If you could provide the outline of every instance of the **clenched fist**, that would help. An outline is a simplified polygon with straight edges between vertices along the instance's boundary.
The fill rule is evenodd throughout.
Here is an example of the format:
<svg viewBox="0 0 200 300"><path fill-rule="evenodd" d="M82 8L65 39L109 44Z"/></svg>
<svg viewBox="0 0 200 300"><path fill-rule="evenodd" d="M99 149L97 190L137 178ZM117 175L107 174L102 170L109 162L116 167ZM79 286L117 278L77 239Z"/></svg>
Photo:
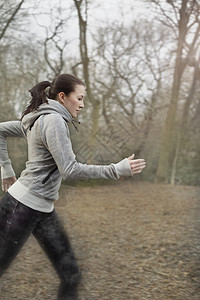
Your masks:
<svg viewBox="0 0 200 300"><path fill-rule="evenodd" d="M5 178L7 179L2 179L2 189L4 192L8 192L7 191L11 186L15 181L16 183L16 178L14 175L13 177Z"/></svg>

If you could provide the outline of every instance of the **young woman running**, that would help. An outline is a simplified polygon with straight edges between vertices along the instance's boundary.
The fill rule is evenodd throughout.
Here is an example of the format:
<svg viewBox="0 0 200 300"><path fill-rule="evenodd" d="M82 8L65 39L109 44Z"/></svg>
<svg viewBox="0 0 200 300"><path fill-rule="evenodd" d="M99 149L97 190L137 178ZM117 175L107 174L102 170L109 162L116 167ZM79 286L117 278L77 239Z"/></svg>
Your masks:
<svg viewBox="0 0 200 300"><path fill-rule="evenodd" d="M67 235L54 208L54 203L58 198L58 193L62 179L66 180L71 179L97 178L118 179L122 176L131 176L141 172L147 163L142 159L134 159L134 154L118 163L107 165L88 165L77 162L72 149L68 126L84 106L85 85L76 77L69 74L63 74L56 77L52 83L45 81L39 83L30 90L32 100L24 112L20 121L12 121L0 123L0 158L2 190L6 193L0 202L0 276L5 272L32 232L33 234L51 261L60 278L60 282L57 299L73 300L77 299L77 291L81 276L80 271ZM25 169L17 180L8 155L6 137L21 137L27 139L28 147L28 159ZM50 87L48 97L45 91L46 87Z"/></svg>

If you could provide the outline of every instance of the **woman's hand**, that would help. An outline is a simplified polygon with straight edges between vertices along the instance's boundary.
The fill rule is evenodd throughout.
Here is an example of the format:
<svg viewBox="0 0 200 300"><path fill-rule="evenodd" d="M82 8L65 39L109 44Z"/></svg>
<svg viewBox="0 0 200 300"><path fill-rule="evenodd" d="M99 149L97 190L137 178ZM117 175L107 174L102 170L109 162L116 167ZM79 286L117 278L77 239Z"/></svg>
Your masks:
<svg viewBox="0 0 200 300"><path fill-rule="evenodd" d="M5 179L2 179L2 190L5 192L7 192L8 188L12 186L11 185L15 182L17 181L15 180L17 180L15 176L11 177Z"/></svg>
<svg viewBox="0 0 200 300"><path fill-rule="evenodd" d="M135 174L141 173L144 168L146 167L146 163L144 159L134 159L135 154L133 154L129 157L128 158L129 162L132 172L133 176Z"/></svg>

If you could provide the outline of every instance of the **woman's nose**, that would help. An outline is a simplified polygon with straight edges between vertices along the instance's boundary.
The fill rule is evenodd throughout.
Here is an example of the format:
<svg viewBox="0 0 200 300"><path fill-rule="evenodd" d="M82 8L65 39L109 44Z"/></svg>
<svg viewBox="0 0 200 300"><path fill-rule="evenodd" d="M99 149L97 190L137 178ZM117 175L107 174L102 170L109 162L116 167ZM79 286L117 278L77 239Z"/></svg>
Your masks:
<svg viewBox="0 0 200 300"><path fill-rule="evenodd" d="M84 104L83 99L81 102L80 100L79 106L80 108L84 108Z"/></svg>

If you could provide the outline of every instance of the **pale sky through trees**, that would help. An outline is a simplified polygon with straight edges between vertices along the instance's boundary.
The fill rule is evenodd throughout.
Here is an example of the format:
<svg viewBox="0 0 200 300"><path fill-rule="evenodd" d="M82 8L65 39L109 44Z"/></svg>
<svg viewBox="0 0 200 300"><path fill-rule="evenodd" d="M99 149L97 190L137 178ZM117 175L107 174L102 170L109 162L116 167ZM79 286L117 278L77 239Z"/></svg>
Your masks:
<svg viewBox="0 0 200 300"><path fill-rule="evenodd" d="M146 3L142 1L137 0L131 1L133 0L111 0L107 1L103 0L95 0L88 4L88 22L89 26L92 31L97 27L101 25L109 24L113 22L122 23L130 23L134 20L152 18L153 12L149 13L149 10ZM58 21L58 16L62 19L66 19L71 13L72 17L68 23L68 27L65 28L65 33L69 39L74 39L76 34L78 36L78 24L76 16L77 14L74 8L73 1L59 0L61 1L53 0L49 1L49 0L40 1L36 0L33 5L29 2L24 2L24 8L29 8L29 18L30 22L27 25L29 30L29 34L33 34L40 37L44 34L44 30L38 25L43 25L49 27ZM53 17L53 22L50 18L50 11ZM73 6L73 13L71 12Z"/></svg>

